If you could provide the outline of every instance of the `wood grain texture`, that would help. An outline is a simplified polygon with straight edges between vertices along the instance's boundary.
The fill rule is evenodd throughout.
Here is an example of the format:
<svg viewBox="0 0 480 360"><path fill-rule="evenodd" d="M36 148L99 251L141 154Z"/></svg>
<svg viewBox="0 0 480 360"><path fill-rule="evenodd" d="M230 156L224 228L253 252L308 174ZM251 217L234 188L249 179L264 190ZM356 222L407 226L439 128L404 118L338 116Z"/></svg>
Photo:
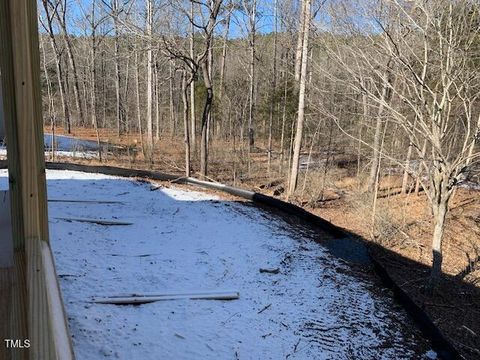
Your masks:
<svg viewBox="0 0 480 360"><path fill-rule="evenodd" d="M66 317L62 307L51 305L62 301L57 279L50 280L48 297L46 280L48 265L44 261L42 250L44 242L48 245L49 236L44 154L42 105L40 82L40 70L37 13L37 4L35 0L5 0L0 3L0 52L7 146L15 252L27 255L24 261L19 262L18 277L16 284L20 286L12 302L13 306L11 328L25 317L31 346L28 352L30 359L60 359L53 327L54 317ZM73 355L70 342L69 352Z"/></svg>

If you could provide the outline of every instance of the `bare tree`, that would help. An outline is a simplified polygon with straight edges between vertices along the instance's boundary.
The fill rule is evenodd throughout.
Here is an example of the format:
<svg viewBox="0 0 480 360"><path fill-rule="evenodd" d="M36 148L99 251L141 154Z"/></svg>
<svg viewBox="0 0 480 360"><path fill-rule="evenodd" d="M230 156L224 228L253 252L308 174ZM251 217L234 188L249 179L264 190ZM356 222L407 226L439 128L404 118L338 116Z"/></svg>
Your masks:
<svg viewBox="0 0 480 360"><path fill-rule="evenodd" d="M67 14L67 0L47 0L54 11L57 21L62 33L65 44L70 65L72 70L74 81L73 85L74 91L75 100L78 113L79 113L80 121L83 125L85 122L84 111L80 97L80 88L78 75L78 71L76 63L76 59L74 53L74 47L70 36L67 29L67 22L66 18Z"/></svg>
<svg viewBox="0 0 480 360"><path fill-rule="evenodd" d="M256 49L255 45L256 37L257 8L257 0L243 0L243 8L248 17L249 50L250 51L249 68L249 106L248 129L248 143L250 152L254 148L255 142L254 128L255 98L255 75L256 53Z"/></svg>
<svg viewBox="0 0 480 360"><path fill-rule="evenodd" d="M68 95L63 78L62 61L61 62L62 52L56 38L54 30L54 20L56 9L52 9L52 3L46 0L42 0L43 10L44 8L45 17L39 19L42 26L49 36L51 46L55 55L55 62L60 96L63 110L64 120L64 129L69 133L71 133L71 129L70 112L68 99Z"/></svg>
<svg viewBox="0 0 480 360"><path fill-rule="evenodd" d="M464 180L469 170L480 157L480 152L474 150L478 131L477 108L480 96L480 77L474 61L480 29L478 25L479 5L469 1L447 1L439 0L411 5L396 1L388 2L384 16L375 15L372 19L376 29L381 29L382 35L370 34L368 45L351 47L340 46L335 40L335 51L329 52L337 63L355 81L348 83L355 91L364 93L371 101L388 114L390 121L398 125L404 132L416 153L417 158L427 177L426 181L418 177L430 202L433 218L432 257L432 269L428 289L433 290L438 281L442 266L442 243L450 200L456 186ZM366 72L379 79L399 101L391 102L379 92L363 85L357 71ZM401 166L405 165L403 161L384 151L383 155ZM395 68L395 82L390 81L388 75L391 67ZM348 60L355 57L357 65L353 66ZM385 63L385 56L392 60ZM430 149L429 157L426 150Z"/></svg>
<svg viewBox="0 0 480 360"><path fill-rule="evenodd" d="M302 58L300 76L298 111L297 123L296 127L294 147L288 192L289 196L293 195L294 191L296 190L298 179L299 160L302 143L305 112L305 102L306 82L308 58L308 46L310 27L311 0L303 0L304 2L303 20L301 21L305 27L301 30L303 34L302 49Z"/></svg>
<svg viewBox="0 0 480 360"><path fill-rule="evenodd" d="M188 51L184 51L179 47L174 38L164 38L165 51L172 57L183 61L188 67L194 75L200 73L205 87L205 99L202 113L201 130L200 159L200 172L203 177L207 177L208 155L208 131L214 96L211 68L212 41L214 31L223 0L212 0L199 3L201 7L200 11L201 15L192 17L190 12L185 10L181 6L177 8L187 17L189 22L196 28L200 30L203 37L202 47L195 57L191 58Z"/></svg>
<svg viewBox="0 0 480 360"><path fill-rule="evenodd" d="M147 131L146 152L148 162L153 162L153 145L154 147L153 138L153 108L152 104L153 98L152 86L153 82L153 51L152 36L153 14L153 0L146 0L146 26L147 48L147 81L146 104Z"/></svg>

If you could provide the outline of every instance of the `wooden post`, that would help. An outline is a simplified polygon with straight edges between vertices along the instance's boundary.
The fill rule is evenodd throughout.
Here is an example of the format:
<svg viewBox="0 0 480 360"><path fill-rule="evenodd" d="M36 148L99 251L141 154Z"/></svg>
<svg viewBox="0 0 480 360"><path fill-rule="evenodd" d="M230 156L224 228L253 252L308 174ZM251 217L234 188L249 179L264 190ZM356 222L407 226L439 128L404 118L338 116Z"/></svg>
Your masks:
<svg viewBox="0 0 480 360"><path fill-rule="evenodd" d="M14 309L18 307L18 311L12 312L11 325L17 327L18 317L27 319L27 337L31 344L28 350L16 350L11 353L13 358L24 358L27 353L30 359L72 359L73 353L69 335L67 346L58 342L65 338L53 336L58 331L69 333L61 300L52 301L52 293L46 289L59 286L55 276L53 285L47 281L45 266L51 267L51 264L44 264L44 247L48 245L49 238L44 153L42 107L40 81L40 70L37 15L36 0L2 0L0 4L0 66L2 78L3 99L11 200L12 225L15 253L16 269L13 281L14 294L11 298L11 304ZM62 323L51 320L59 316L63 318ZM26 299L22 305L22 294L26 294ZM67 353L58 350L68 348ZM59 290L54 296L60 296Z"/></svg>

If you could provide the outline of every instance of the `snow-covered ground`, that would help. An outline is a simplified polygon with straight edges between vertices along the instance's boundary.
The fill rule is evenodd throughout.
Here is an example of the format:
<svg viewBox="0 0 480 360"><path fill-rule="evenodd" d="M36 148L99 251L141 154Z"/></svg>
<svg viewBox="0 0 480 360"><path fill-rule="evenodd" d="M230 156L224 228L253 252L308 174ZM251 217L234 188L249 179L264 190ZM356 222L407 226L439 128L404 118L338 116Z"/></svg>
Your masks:
<svg viewBox="0 0 480 360"><path fill-rule="evenodd" d="M223 200L209 194L175 188L162 188L152 191L151 184L107 176L65 171L47 171L49 200L106 200L120 203L49 202L51 240L77 358L90 360L110 358L129 359L392 359L436 358L405 314L385 290L372 290L379 283L368 272L340 260L298 228L267 212L241 203ZM240 299L231 301L197 300L162 301L138 306L121 306L90 303L91 297L127 293L191 292L195 290L234 290L240 292ZM133 223L126 226L106 226L61 220L67 217L116 220ZM6 172L0 169L0 188L7 188ZM279 274L260 273L259 268L280 268Z"/></svg>

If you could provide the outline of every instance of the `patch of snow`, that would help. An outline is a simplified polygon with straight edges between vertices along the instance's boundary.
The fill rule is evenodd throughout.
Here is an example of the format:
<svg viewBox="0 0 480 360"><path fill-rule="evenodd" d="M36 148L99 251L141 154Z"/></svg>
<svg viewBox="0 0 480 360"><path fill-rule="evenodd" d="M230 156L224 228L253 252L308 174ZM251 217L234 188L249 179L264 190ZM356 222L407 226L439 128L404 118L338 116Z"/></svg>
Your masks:
<svg viewBox="0 0 480 360"><path fill-rule="evenodd" d="M94 159L98 158L98 144L94 141L77 139L72 137L62 136L55 136L56 150L55 155L59 157L64 157L84 159ZM49 156L51 153L52 138L50 134L44 134L45 150L45 155ZM7 154L7 150L4 144L0 144L0 157L6 158Z"/></svg>
<svg viewBox="0 0 480 360"><path fill-rule="evenodd" d="M320 245L305 237L284 221L260 209L231 201L226 201L210 194L171 187L150 191L147 184L105 175L66 171L47 171L49 198L80 200L115 200L122 204L49 202L51 241L77 358L84 359L287 359L393 359L430 358L431 352L411 322L386 291L372 291L375 281L336 258ZM240 299L231 301L191 300L162 301L138 306L123 306L90 303L92 297L127 293L178 292L222 290L240 291ZM107 226L58 220L57 217L88 218L134 222L132 226ZM259 268L278 268L279 274L260 273ZM0 170L0 187L7 185L6 171Z"/></svg>
<svg viewBox="0 0 480 360"><path fill-rule="evenodd" d="M74 137L61 135L55 135L55 149L59 151L98 151L98 145L96 141L90 140L79 139ZM52 134L44 134L44 144L45 148L51 149L52 145Z"/></svg>

